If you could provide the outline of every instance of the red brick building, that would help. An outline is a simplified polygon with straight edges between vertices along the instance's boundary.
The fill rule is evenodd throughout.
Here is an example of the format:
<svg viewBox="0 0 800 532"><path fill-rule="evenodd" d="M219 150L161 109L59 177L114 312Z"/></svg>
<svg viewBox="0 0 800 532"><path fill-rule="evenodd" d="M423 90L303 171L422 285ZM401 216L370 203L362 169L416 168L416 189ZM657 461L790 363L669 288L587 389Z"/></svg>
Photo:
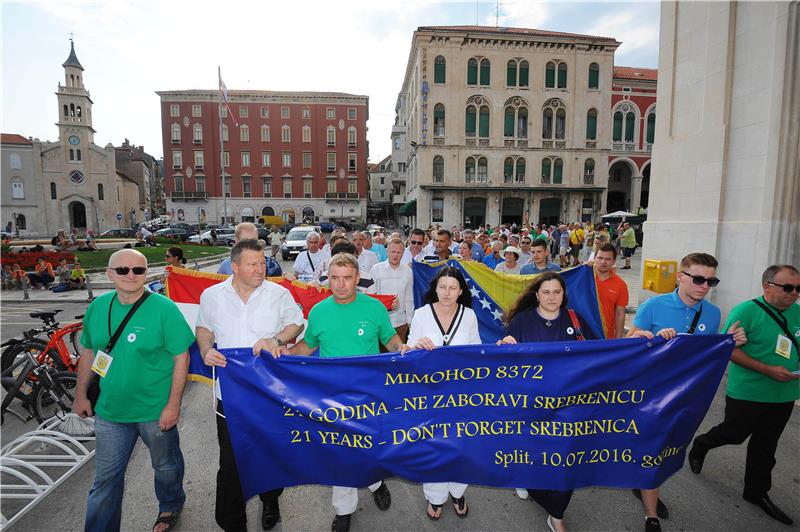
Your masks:
<svg viewBox="0 0 800 532"><path fill-rule="evenodd" d="M175 220L223 222L226 210L228 222L255 221L259 215L280 215L288 222L364 219L366 215L368 146L367 141L368 97L343 93L317 92L228 91L229 101L222 109L222 128L220 127L219 92L199 90L157 91L161 99L162 136L164 153L166 210ZM226 192L223 197L223 186L221 158L225 161ZM221 156L221 137L224 152Z"/></svg>
<svg viewBox="0 0 800 532"><path fill-rule="evenodd" d="M651 69L615 66L613 71L611 111L612 127L612 149L609 159L609 177L606 212L625 210L636 213L640 207L647 209L649 191L651 150L654 139L656 112L657 69Z"/></svg>

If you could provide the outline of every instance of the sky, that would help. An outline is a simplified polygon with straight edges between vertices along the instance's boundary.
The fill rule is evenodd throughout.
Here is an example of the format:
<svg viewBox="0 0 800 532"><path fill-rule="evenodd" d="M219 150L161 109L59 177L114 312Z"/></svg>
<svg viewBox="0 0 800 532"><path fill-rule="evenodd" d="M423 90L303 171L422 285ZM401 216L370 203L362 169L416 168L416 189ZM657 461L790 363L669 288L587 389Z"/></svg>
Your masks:
<svg viewBox="0 0 800 532"><path fill-rule="evenodd" d="M217 89L217 65L228 88L291 91L332 91L369 95L370 161L379 161L391 152L390 135L397 95L401 88L414 29L423 25L480 25L531 28L613 37L624 44L615 53L615 65L658 68L659 5L654 2L598 2L479 1L475 2L399 0L251 1L228 0L221 2L174 0L99 1L95 0L0 2L0 27L2 31L0 131L53 141L58 139L56 85L64 82L62 65L69 53L69 39L72 32L77 56L84 68L84 84L92 95L96 145L121 145L125 138L158 158L162 153L159 97L155 90Z"/></svg>

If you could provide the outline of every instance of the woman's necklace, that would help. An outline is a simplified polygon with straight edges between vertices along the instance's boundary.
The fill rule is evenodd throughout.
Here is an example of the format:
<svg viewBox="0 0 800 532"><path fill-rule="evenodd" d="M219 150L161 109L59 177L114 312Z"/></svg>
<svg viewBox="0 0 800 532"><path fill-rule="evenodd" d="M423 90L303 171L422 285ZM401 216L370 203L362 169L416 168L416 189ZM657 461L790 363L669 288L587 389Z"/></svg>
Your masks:
<svg viewBox="0 0 800 532"><path fill-rule="evenodd" d="M552 326L552 320L556 319L560 313L560 312L557 311L553 317L549 317L545 316L542 312L541 307L537 307L537 312L542 318L546 320L544 324L548 327Z"/></svg>

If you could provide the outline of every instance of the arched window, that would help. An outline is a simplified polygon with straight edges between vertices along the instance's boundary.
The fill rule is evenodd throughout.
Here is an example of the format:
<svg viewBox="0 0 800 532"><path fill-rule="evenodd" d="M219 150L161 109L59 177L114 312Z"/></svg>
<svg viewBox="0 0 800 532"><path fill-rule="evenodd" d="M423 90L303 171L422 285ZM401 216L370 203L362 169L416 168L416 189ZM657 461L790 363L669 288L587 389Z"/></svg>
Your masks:
<svg viewBox="0 0 800 532"><path fill-rule="evenodd" d="M504 119L504 137L514 137L514 133L515 117L516 113L514 108L510 106L505 108Z"/></svg>
<svg viewBox="0 0 800 532"><path fill-rule="evenodd" d="M50 191L51 199L57 199L57 192L56 183L51 181L50 186Z"/></svg>
<svg viewBox="0 0 800 532"><path fill-rule="evenodd" d="M16 220L16 229L19 230L27 230L26 223L26 217L22 214L18 214Z"/></svg>
<svg viewBox="0 0 800 532"><path fill-rule="evenodd" d="M512 59L507 62L507 77L506 84L510 87L527 87L529 78L529 66L528 62L524 60L518 61Z"/></svg>
<svg viewBox="0 0 800 532"><path fill-rule="evenodd" d="M476 107L473 105L468 105L466 109L465 126L465 133L466 137L475 137L477 132L476 125Z"/></svg>
<svg viewBox="0 0 800 532"><path fill-rule="evenodd" d="M478 62L476 58L471 58L468 60L467 71L467 85L477 85L478 81Z"/></svg>
<svg viewBox="0 0 800 532"><path fill-rule="evenodd" d="M553 123L553 110L547 106L543 111L542 124L542 135L543 139L552 139Z"/></svg>
<svg viewBox="0 0 800 532"><path fill-rule="evenodd" d="M520 183L525 181L525 172L526 162L524 157L519 157L516 162L515 175L515 181Z"/></svg>
<svg viewBox="0 0 800 532"><path fill-rule="evenodd" d="M519 62L519 74L518 87L529 87L529 65L527 60L523 60Z"/></svg>
<svg viewBox="0 0 800 532"><path fill-rule="evenodd" d="M613 116L613 123L612 140L616 142L622 140L623 115L620 111L616 111Z"/></svg>
<svg viewBox="0 0 800 532"><path fill-rule="evenodd" d="M594 109L590 109L587 113L586 134L586 140L596 140L597 120L597 111Z"/></svg>
<svg viewBox="0 0 800 532"><path fill-rule="evenodd" d="M78 161L82 161L81 149L76 149L76 160Z"/></svg>
<svg viewBox="0 0 800 532"><path fill-rule="evenodd" d="M655 112L651 112L647 118L646 143L649 144L654 144L654 137L656 116Z"/></svg>
<svg viewBox="0 0 800 532"><path fill-rule="evenodd" d="M486 157L479 157L477 163L477 182L482 183L486 183L488 180L488 162Z"/></svg>
<svg viewBox="0 0 800 532"><path fill-rule="evenodd" d="M555 82L556 63L552 61L550 61L546 63L545 80L545 88L555 88L556 85Z"/></svg>
<svg viewBox="0 0 800 532"><path fill-rule="evenodd" d="M517 61L512 59L508 61L507 66L507 78L506 82L507 86L512 87L516 87L518 82L518 74L517 67L518 69Z"/></svg>
<svg viewBox="0 0 800 532"><path fill-rule="evenodd" d="M542 163L541 176L543 184L547 184L551 183L551 176L552 162L550 158L542 158Z"/></svg>
<svg viewBox="0 0 800 532"><path fill-rule="evenodd" d="M585 161L584 166L584 179L583 177L584 184L594 184L594 176L595 164L593 159L590 158Z"/></svg>
<svg viewBox="0 0 800 532"><path fill-rule="evenodd" d="M239 128L240 132L240 141L243 142L249 142L249 126L245 124L241 124Z"/></svg>
<svg viewBox="0 0 800 532"><path fill-rule="evenodd" d="M434 64L434 83L446 83L446 59L440 55L435 57Z"/></svg>
<svg viewBox="0 0 800 532"><path fill-rule="evenodd" d="M561 140L565 139L566 113L565 109L562 107L556 110L555 136L556 140Z"/></svg>
<svg viewBox="0 0 800 532"><path fill-rule="evenodd" d="M490 62L487 58L483 58L480 63L480 86L490 86Z"/></svg>
<svg viewBox="0 0 800 532"><path fill-rule="evenodd" d="M625 117L625 133L624 137L626 142L631 142L634 140L635 114L632 112L628 112Z"/></svg>
<svg viewBox="0 0 800 532"><path fill-rule="evenodd" d="M615 109L613 117L612 141L617 142L633 143L638 137L636 130L637 119L636 108L630 102L622 101ZM627 148L632 150L632 147Z"/></svg>
<svg viewBox="0 0 800 532"><path fill-rule="evenodd" d="M70 116L73 117L75 116L75 108L74 104L71 103L70 106Z"/></svg>
<svg viewBox="0 0 800 532"><path fill-rule="evenodd" d="M504 159L503 171L504 183L511 183L513 180L514 165L514 161L512 157L508 157Z"/></svg>
<svg viewBox="0 0 800 532"><path fill-rule="evenodd" d="M275 212L273 208L269 206L266 206L262 208L261 213L262 216L274 216Z"/></svg>
<svg viewBox="0 0 800 532"><path fill-rule="evenodd" d="M433 182L438 183L444 183L444 159L441 155L436 155L433 159Z"/></svg>
<svg viewBox="0 0 800 532"><path fill-rule="evenodd" d="M104 187L102 183L97 184L97 192L98 200L104 200Z"/></svg>
<svg viewBox="0 0 800 532"><path fill-rule="evenodd" d="M599 65L593 62L589 65L588 76L588 89L599 89Z"/></svg>
<svg viewBox="0 0 800 532"><path fill-rule="evenodd" d="M544 158L542 161L542 184L561 184L563 179L563 163L562 158Z"/></svg>
<svg viewBox="0 0 800 532"><path fill-rule="evenodd" d="M566 63L560 62L557 68L557 88L565 89L567 86L567 67Z"/></svg>
<svg viewBox="0 0 800 532"><path fill-rule="evenodd" d="M488 138L490 134L490 129L489 122L490 118L489 107L485 105L480 107L479 114L479 138Z"/></svg>
<svg viewBox="0 0 800 532"><path fill-rule="evenodd" d="M82 116L82 111L81 106L77 106L76 109L76 115L79 120Z"/></svg>
<svg viewBox="0 0 800 532"><path fill-rule="evenodd" d="M171 129L171 140L174 142L180 142L181 136L180 126L177 124L172 124Z"/></svg>
<svg viewBox="0 0 800 532"><path fill-rule="evenodd" d="M553 98L545 102L542 113L542 138L545 140L553 140L551 139L561 140L565 139L566 121L566 109L562 101L556 98Z"/></svg>
<svg viewBox="0 0 800 532"><path fill-rule="evenodd" d="M513 98L506 102L506 106L504 114L504 137L523 139L527 138L528 111L523 99L519 98Z"/></svg>
<svg viewBox="0 0 800 532"><path fill-rule="evenodd" d="M64 117L68 117L69 115L69 109L67 104L64 104L63 107Z"/></svg>
<svg viewBox="0 0 800 532"><path fill-rule="evenodd" d="M69 150L69 161L73 161L75 160L74 151L71 147Z"/></svg>
<svg viewBox="0 0 800 532"><path fill-rule="evenodd" d="M467 157L465 164L465 183L474 183L476 175L476 161L474 157Z"/></svg>
<svg viewBox="0 0 800 532"><path fill-rule="evenodd" d="M434 137L445 137L445 108L443 104L439 103L434 106Z"/></svg>
<svg viewBox="0 0 800 532"><path fill-rule="evenodd" d="M556 158L553 163L553 184L561 184L562 182L563 166L563 162L561 158Z"/></svg>

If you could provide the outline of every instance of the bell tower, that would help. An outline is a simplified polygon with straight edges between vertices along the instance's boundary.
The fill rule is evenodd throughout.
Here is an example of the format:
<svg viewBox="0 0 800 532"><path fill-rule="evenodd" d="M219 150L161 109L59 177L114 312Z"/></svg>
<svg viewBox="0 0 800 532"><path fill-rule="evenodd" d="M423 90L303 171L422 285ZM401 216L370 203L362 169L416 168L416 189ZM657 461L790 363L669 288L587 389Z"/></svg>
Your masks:
<svg viewBox="0 0 800 532"><path fill-rule="evenodd" d="M82 160L84 155L88 155L88 145L94 142L94 135L95 131L92 126L92 102L89 92L85 89L83 75L84 69L77 58L72 38L70 38L70 53L63 65L65 77L63 85L59 83L57 94L59 120L56 124L59 129L59 140L66 145L67 149L73 148L73 158L78 157L76 149L83 152L78 160Z"/></svg>

